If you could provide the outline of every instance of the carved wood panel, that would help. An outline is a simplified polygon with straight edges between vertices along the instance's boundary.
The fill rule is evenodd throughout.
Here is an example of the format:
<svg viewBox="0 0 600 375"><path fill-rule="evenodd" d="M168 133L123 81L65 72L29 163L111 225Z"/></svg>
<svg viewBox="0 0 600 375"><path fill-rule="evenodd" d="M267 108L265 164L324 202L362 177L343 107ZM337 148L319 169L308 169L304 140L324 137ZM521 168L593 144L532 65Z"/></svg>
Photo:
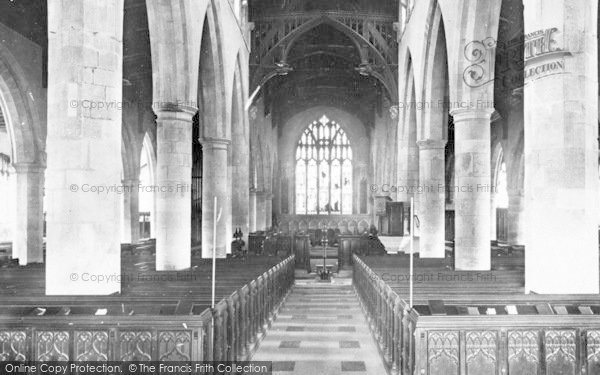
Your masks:
<svg viewBox="0 0 600 375"><path fill-rule="evenodd" d="M537 374L539 371L539 341L538 343L539 332L531 330L519 330L517 331L510 331L508 334L508 359L509 373L517 375L526 375Z"/></svg>
<svg viewBox="0 0 600 375"><path fill-rule="evenodd" d="M28 360L28 341L29 343L27 332L23 330L14 330L12 331L0 331L0 361L24 361Z"/></svg>
<svg viewBox="0 0 600 375"><path fill-rule="evenodd" d="M429 370L428 375L444 375L459 374L459 333L456 331L428 331L428 343L427 354Z"/></svg>
<svg viewBox="0 0 600 375"><path fill-rule="evenodd" d="M600 331L596 330L590 330L586 332L587 350L586 354L587 362L587 366L588 374L593 375L600 375Z"/></svg>
<svg viewBox="0 0 600 375"><path fill-rule="evenodd" d="M160 361L187 361L191 360L192 342L192 331L161 331L158 335L158 355Z"/></svg>
<svg viewBox="0 0 600 375"><path fill-rule="evenodd" d="M125 361L149 361L153 359L152 352L152 333L149 331L123 331L118 333L118 348L116 358L116 360Z"/></svg>
<svg viewBox="0 0 600 375"><path fill-rule="evenodd" d="M75 331L74 338L75 336L74 351L74 360L79 361L107 361L109 354L109 333L106 331Z"/></svg>
<svg viewBox="0 0 600 375"><path fill-rule="evenodd" d="M546 366L546 375L561 375L576 374L577 361L576 358L576 330L549 330L545 332Z"/></svg>
<svg viewBox="0 0 600 375"><path fill-rule="evenodd" d="M70 336L69 332L65 331L37 331L36 334L35 344L36 352L36 360L41 361L66 361L70 360L69 354Z"/></svg>
<svg viewBox="0 0 600 375"><path fill-rule="evenodd" d="M495 331L468 331L465 336L466 346L466 359L467 373L470 375L480 375L496 374L498 360L497 353L498 353L497 334Z"/></svg>

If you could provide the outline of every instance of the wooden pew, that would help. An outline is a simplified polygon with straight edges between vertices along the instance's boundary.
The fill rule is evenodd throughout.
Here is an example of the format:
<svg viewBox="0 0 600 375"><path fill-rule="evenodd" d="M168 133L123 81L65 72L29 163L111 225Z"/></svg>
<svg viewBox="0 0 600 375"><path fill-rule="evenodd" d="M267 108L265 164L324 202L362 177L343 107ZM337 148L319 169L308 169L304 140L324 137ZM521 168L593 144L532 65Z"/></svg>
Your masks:
<svg viewBox="0 0 600 375"><path fill-rule="evenodd" d="M531 374L599 374L600 366L600 302L596 295L583 296L504 294L487 292L480 294L476 288L462 288L462 295L450 294L439 300L418 300L413 308L409 307L405 299L360 258L355 256L353 281L388 370L394 374L416 373L429 375L448 374L500 374L504 373Z"/></svg>
<svg viewBox="0 0 600 375"><path fill-rule="evenodd" d="M256 348L266 329L271 323L294 281L294 259L293 255L271 267L232 293L221 290L216 293L224 296L214 309L206 308L210 302L203 296L192 295L181 298L172 295L157 297L137 296L124 298L119 296L87 297L49 297L44 300L34 302L23 297L3 298L0 303L0 348L10 348L3 359L13 361L50 360L127 361L149 360L174 361L188 360L195 361L235 361L246 360Z"/></svg>

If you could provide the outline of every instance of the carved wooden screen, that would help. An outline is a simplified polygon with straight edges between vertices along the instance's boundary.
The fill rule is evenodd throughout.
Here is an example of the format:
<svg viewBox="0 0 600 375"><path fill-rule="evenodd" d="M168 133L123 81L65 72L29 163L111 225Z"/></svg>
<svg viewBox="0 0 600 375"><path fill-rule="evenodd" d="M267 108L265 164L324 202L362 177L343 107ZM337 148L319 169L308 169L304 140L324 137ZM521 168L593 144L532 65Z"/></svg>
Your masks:
<svg viewBox="0 0 600 375"><path fill-rule="evenodd" d="M348 137L340 125L323 115L318 121L313 121L303 133L298 143L296 154L296 181L295 185L296 203L296 214L352 214L352 151Z"/></svg>

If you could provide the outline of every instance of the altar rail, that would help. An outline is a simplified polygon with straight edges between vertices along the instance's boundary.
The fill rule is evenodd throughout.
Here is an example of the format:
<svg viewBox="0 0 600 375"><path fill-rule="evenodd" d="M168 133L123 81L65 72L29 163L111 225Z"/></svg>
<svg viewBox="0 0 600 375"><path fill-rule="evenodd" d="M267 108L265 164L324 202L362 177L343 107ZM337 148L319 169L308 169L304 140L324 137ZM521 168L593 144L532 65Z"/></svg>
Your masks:
<svg viewBox="0 0 600 375"><path fill-rule="evenodd" d="M195 305L193 297L176 301L177 308L173 310L167 309L151 315L125 315L104 315L102 311L85 314L73 314L70 308L57 306L52 315L48 315L36 305L32 304L30 314L20 316L0 315L0 361L54 361L58 360L85 361L137 361L144 360L167 361L237 361L249 358L266 331L294 282L294 256L292 255L219 302L214 309L206 309L197 312L188 307ZM168 306L174 303L172 298L157 298L153 300L143 299L144 303L164 304ZM185 316L179 311L189 311Z"/></svg>
<svg viewBox="0 0 600 375"><path fill-rule="evenodd" d="M540 374L600 374L600 299L592 296L531 296L528 302L524 296L495 296L497 301L478 300L479 305L469 312L466 306L444 306L452 308L464 307L465 313L434 315L428 306L416 306L411 310L405 301L384 282L359 257L354 256L354 284L385 363L392 374L415 374L438 375L459 374L482 375L517 374L535 375ZM487 309L493 309L494 316L486 314ZM512 312L507 307L518 305Z"/></svg>

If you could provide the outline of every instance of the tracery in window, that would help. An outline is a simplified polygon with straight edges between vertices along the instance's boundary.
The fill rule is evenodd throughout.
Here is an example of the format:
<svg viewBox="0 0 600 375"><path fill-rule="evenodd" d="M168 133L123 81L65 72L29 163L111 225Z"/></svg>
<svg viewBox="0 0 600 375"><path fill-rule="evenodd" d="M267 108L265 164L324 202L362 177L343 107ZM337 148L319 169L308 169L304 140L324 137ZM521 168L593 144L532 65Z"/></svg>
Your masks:
<svg viewBox="0 0 600 375"><path fill-rule="evenodd" d="M299 140L296 151L296 190L296 214L352 214L352 151L348 137L339 124L324 115L320 119L312 122L305 130Z"/></svg>

